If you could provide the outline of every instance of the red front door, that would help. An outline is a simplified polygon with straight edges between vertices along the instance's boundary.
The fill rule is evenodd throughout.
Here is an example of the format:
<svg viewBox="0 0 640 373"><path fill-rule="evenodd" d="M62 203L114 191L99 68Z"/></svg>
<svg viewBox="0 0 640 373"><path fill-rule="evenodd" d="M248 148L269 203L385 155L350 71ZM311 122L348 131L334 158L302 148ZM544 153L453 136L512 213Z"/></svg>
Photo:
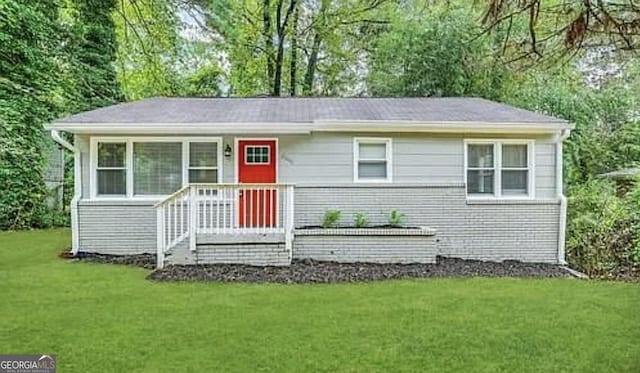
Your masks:
<svg viewBox="0 0 640 373"><path fill-rule="evenodd" d="M277 153L275 140L238 140L238 183L276 183L276 171ZM276 188L256 187L241 190L238 207L239 225L243 227L258 228L275 226L277 222L277 192Z"/></svg>

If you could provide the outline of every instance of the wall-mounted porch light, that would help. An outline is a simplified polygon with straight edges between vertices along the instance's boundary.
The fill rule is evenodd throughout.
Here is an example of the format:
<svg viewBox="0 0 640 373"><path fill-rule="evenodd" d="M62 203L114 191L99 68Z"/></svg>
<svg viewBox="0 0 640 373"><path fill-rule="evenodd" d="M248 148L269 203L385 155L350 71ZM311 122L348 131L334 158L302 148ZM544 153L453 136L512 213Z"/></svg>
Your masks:
<svg viewBox="0 0 640 373"><path fill-rule="evenodd" d="M224 156L228 158L232 155L232 149L230 145L228 144L227 144L224 150Z"/></svg>

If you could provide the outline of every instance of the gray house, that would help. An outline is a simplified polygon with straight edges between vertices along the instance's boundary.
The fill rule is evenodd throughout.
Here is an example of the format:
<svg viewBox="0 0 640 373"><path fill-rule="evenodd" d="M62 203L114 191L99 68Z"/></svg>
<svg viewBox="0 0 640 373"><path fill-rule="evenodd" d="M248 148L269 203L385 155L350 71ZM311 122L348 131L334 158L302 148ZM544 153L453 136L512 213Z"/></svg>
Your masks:
<svg viewBox="0 0 640 373"><path fill-rule="evenodd" d="M103 108L67 117L48 126L54 139L75 153L75 195L72 202L73 253L80 251L114 254L158 253L158 267L175 263L241 263L255 265L286 265L297 258L354 262L435 262L436 255L496 261L515 260L564 264L566 204L562 189L562 145L572 127L567 121L476 98L156 98ZM61 130L76 135L73 146L60 137Z"/></svg>

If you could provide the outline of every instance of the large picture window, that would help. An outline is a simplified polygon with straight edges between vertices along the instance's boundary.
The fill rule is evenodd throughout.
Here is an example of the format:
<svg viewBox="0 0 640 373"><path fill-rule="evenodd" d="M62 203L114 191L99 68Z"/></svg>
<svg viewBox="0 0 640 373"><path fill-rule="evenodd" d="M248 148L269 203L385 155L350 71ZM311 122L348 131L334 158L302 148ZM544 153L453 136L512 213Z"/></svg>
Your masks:
<svg viewBox="0 0 640 373"><path fill-rule="evenodd" d="M533 142L525 141L504 140L500 141L471 140L466 142L465 177L466 177L467 193L468 197L533 197L533 169L532 164Z"/></svg>
<svg viewBox="0 0 640 373"><path fill-rule="evenodd" d="M178 139L170 138L94 138L91 143L92 161L92 197L142 197L153 198L169 195L189 183L217 183L220 179L221 169L220 138L200 138Z"/></svg>
<svg viewBox="0 0 640 373"><path fill-rule="evenodd" d="M142 196L146 195L157 196L167 195L172 193L179 189L182 185L182 142L135 142L133 145L133 187L135 196Z"/></svg>
<svg viewBox="0 0 640 373"><path fill-rule="evenodd" d="M354 180L357 182L386 182L391 181L391 139L369 138L356 138L354 141Z"/></svg>

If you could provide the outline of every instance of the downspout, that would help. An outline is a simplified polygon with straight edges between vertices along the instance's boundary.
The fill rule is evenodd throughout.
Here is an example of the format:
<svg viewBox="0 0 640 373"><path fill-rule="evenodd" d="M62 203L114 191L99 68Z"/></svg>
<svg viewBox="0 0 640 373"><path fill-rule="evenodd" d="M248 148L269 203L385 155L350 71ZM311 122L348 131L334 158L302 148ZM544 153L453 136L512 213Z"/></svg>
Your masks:
<svg viewBox="0 0 640 373"><path fill-rule="evenodd" d="M51 136L55 142L73 153L74 157L74 195L70 204L72 239L72 254L76 255L79 249L78 215L78 204L81 194L81 186L80 177L81 173L80 150L61 137L57 130L51 130Z"/></svg>
<svg viewBox="0 0 640 373"><path fill-rule="evenodd" d="M557 258L558 263L564 265L566 264L565 255L566 222L567 220L567 199L563 191L564 182L563 181L563 142L570 136L570 130L566 129L559 134L556 143L556 190L560 206L559 229L557 247L558 247Z"/></svg>

